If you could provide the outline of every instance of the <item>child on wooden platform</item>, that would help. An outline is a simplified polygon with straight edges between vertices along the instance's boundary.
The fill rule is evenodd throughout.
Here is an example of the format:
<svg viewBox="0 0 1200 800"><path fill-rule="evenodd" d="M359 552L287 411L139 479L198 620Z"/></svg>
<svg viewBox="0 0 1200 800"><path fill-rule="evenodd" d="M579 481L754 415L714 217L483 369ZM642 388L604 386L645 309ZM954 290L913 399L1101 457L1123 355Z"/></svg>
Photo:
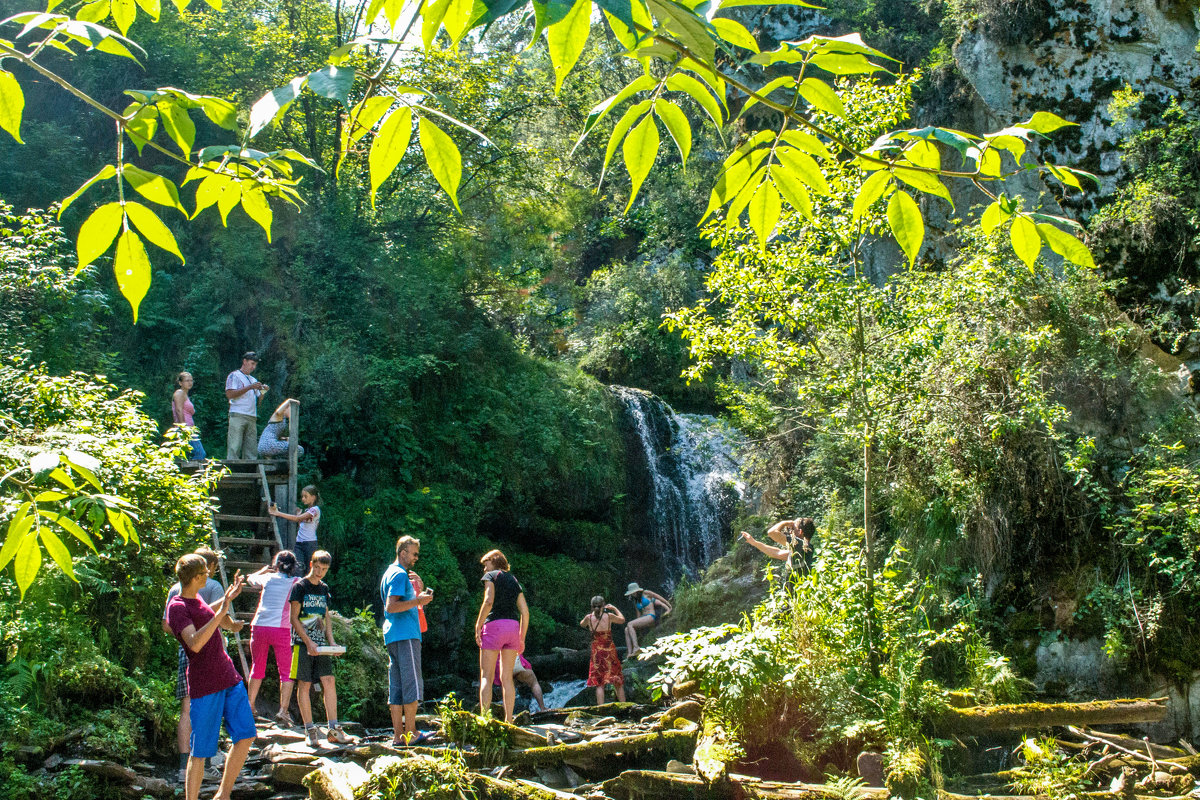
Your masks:
<svg viewBox="0 0 1200 800"><path fill-rule="evenodd" d="M586 686L595 688L597 705L602 705L605 701L605 686L609 684L614 686L618 701L625 702L624 681L620 660L611 633L612 624L625 624L625 618L616 607L606 603L603 596L597 595L591 599L591 612L580 621L580 625L590 631L592 636L588 679Z"/></svg>

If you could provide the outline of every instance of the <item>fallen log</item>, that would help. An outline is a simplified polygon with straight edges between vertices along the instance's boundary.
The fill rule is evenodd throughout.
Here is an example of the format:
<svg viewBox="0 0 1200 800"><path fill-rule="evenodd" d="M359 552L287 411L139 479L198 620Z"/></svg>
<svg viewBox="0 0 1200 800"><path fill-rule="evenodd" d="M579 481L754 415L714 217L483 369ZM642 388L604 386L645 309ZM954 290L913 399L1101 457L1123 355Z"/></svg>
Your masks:
<svg viewBox="0 0 1200 800"><path fill-rule="evenodd" d="M610 797L625 800L636 798L694 798L708 800L722 800L726 798L762 798L766 800L841 800L846 796L822 785L765 781L751 776L730 775L729 780L714 784L707 783L700 777L695 775L643 770L629 770L602 784L603 792ZM859 796L864 800L886 800L889 792L885 789L862 788Z"/></svg>
<svg viewBox="0 0 1200 800"><path fill-rule="evenodd" d="M1138 739L1128 736L1085 729L1078 729L1072 726L1067 729L1075 735L1090 741L1098 740L1113 745L1115 749L1120 749L1126 751L1131 750L1151 756L1156 759L1163 760L1187 757L1188 753L1181 749L1153 743L1145 739Z"/></svg>
<svg viewBox="0 0 1200 800"><path fill-rule="evenodd" d="M611 716L621 720L639 719L661 709L660 707L643 705L629 702L613 702L600 705L572 707L540 711L531 715L531 720L536 724L547 722L560 722L564 721L573 714L580 714L599 718Z"/></svg>
<svg viewBox="0 0 1200 800"><path fill-rule="evenodd" d="M625 736L603 740L548 746L508 752L502 758L502 762L516 768L531 767L566 762L578 763L616 754L635 754L654 751L665 751L675 756L689 758L695 746L695 734L681 731L669 730Z"/></svg>
<svg viewBox="0 0 1200 800"><path fill-rule="evenodd" d="M739 755L726 732L716 721L710 718L704 721L701 735L697 742L692 761L697 777L710 784L726 781L728 775L729 766L736 761Z"/></svg>
<svg viewBox="0 0 1200 800"><path fill-rule="evenodd" d="M1170 770L1176 772L1187 772L1186 768L1169 760L1163 759L1157 760L1153 748L1149 742L1143 742L1127 737L1100 735L1083 731L1073 726L1066 726L1070 732L1087 740L1097 743L1102 743L1136 760L1149 762L1156 770L1160 762ZM1134 747L1140 746L1145 749L1145 753L1119 742L1127 742ZM1179 757L1181 753L1174 753L1171 757Z"/></svg>
<svg viewBox="0 0 1200 800"><path fill-rule="evenodd" d="M547 746L549 742L546 736L497 719L492 719L487 723L490 728L504 731L511 746L519 748L530 748ZM470 712L460 711L451 713L452 725L457 723L469 731L479 718ZM450 732L443 730L443 734L450 738Z"/></svg>
<svg viewBox="0 0 1200 800"><path fill-rule="evenodd" d="M1166 698L1131 699L1096 701L1081 703L1034 703L971 707L967 708L946 708L933 724L939 732L967 734L1008 729L1034 729L1070 725L1081 726L1103 724L1126 724L1156 722L1165 719L1167 713Z"/></svg>

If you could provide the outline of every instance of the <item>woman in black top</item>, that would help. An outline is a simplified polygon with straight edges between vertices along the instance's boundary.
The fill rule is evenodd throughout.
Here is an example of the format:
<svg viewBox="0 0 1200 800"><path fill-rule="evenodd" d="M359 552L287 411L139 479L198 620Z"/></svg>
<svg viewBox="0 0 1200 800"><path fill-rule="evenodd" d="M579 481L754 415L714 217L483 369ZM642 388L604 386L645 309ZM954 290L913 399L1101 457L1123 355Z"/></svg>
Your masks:
<svg viewBox="0 0 1200 800"><path fill-rule="evenodd" d="M520 584L509 571L508 561L500 550L491 550L480 559L486 573L481 577L484 584L484 596L475 626L475 637L480 649L480 675L479 698L481 713L487 713L491 707L493 678L498 660L500 665L500 678L505 721L512 723L515 700L515 690L513 682L513 667L518 655L523 652L529 620L529 610Z"/></svg>

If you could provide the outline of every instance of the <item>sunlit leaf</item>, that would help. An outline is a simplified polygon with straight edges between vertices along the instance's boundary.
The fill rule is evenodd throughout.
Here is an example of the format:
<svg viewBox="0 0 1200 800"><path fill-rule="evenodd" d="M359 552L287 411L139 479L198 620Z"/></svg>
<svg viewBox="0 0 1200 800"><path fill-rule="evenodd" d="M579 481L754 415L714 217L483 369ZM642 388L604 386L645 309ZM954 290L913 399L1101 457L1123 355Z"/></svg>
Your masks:
<svg viewBox="0 0 1200 800"><path fill-rule="evenodd" d="M215 124L227 130L237 130L236 107L231 103L218 97L201 97L199 103L206 116Z"/></svg>
<svg viewBox="0 0 1200 800"><path fill-rule="evenodd" d="M769 181L763 181L756 190L747 207L749 224L757 236L761 250L765 250L766 242L778 223L782 209L780 197L774 185Z"/></svg>
<svg viewBox="0 0 1200 800"><path fill-rule="evenodd" d="M137 533L132 522L127 514L119 510L106 506L105 513L110 526L122 539L125 543L131 540L137 542Z"/></svg>
<svg viewBox="0 0 1200 800"><path fill-rule="evenodd" d="M97 23L102 21L108 17L110 10L110 0L94 0L83 4L76 13L76 20Z"/></svg>
<svg viewBox="0 0 1200 800"><path fill-rule="evenodd" d="M1044 135L1048 134L1063 127L1070 126L1078 126L1078 123L1071 122L1061 117L1050 112L1039 111L1033 114L1029 121L1021 124L1020 126Z"/></svg>
<svg viewBox="0 0 1200 800"><path fill-rule="evenodd" d="M137 6L135 0L111 0L111 12L114 22L123 35L127 34L129 28L136 19L137 11Z"/></svg>
<svg viewBox="0 0 1200 800"><path fill-rule="evenodd" d="M168 101L160 101L156 105L164 130L185 156L189 155L195 139L195 126L190 117L187 110L179 105Z"/></svg>
<svg viewBox="0 0 1200 800"><path fill-rule="evenodd" d="M623 143L623 156L631 182L631 193L625 209L626 213L632 205L645 178L649 173L656 158L660 142L660 136L652 115L648 114L628 134Z"/></svg>
<svg viewBox="0 0 1200 800"><path fill-rule="evenodd" d="M284 86L275 88L260 98L253 106L250 113L250 124L248 135L252 138L268 125L292 103L299 95L308 77L300 75Z"/></svg>
<svg viewBox="0 0 1200 800"><path fill-rule="evenodd" d="M124 230L118 240L114 264L114 272L119 290L130 304L135 325L137 321L139 304L149 289L151 274L151 266L144 246L139 236L131 230Z"/></svg>
<svg viewBox="0 0 1200 800"><path fill-rule="evenodd" d="M4 569L16 555L27 534L35 521L35 517L31 514L32 504L24 501L16 510L8 525L4 543L0 550L0 570Z"/></svg>
<svg viewBox="0 0 1200 800"><path fill-rule="evenodd" d="M36 531L32 531L24 536L14 560L14 568L15 576L22 600L26 590L32 585L41 566L42 561L41 548L39 544L39 538Z"/></svg>
<svg viewBox="0 0 1200 800"><path fill-rule="evenodd" d="M1014 217L1010 231L1010 239L1015 253L1032 272L1041 248L1041 240L1036 225L1028 216L1022 214Z"/></svg>
<svg viewBox="0 0 1200 800"><path fill-rule="evenodd" d="M9 133L18 143L23 143L20 134L20 126L25 102L23 92L16 78L8 71L0 70L0 127Z"/></svg>
<svg viewBox="0 0 1200 800"><path fill-rule="evenodd" d="M59 219L70 205L76 200L92 186L101 181L108 180L114 177L117 173L116 166L109 164L101 168L99 172L83 184L73 193L61 202L58 214Z"/></svg>
<svg viewBox="0 0 1200 800"><path fill-rule="evenodd" d="M847 53L819 53L811 58L807 63L811 66L816 67L835 75L841 76L859 74L869 74L875 72L889 72L885 68L873 63L861 54Z"/></svg>
<svg viewBox="0 0 1200 800"><path fill-rule="evenodd" d="M768 168L764 166L755 171L734 199L730 203L725 222L727 228L732 228L737 222L742 212L749 204L762 182L766 179Z"/></svg>
<svg viewBox="0 0 1200 800"><path fill-rule="evenodd" d="M659 83L648 75L642 75L632 81L624 87L616 94L595 105L590 111L582 132L571 152L575 151L594 127L607 116L609 112L618 106L626 99L641 91L647 91L656 87Z"/></svg>
<svg viewBox="0 0 1200 800"><path fill-rule="evenodd" d="M808 132L788 129L782 133L781 140L811 155L818 156L828 161L833 161L834 157L825 144L816 136Z"/></svg>
<svg viewBox="0 0 1200 800"><path fill-rule="evenodd" d="M420 117L418 121L419 140L427 162L431 172L449 196L456 209L461 213L457 198L457 189L461 180L462 170L461 154L450 136L424 117Z"/></svg>
<svg viewBox="0 0 1200 800"><path fill-rule="evenodd" d="M756 53L760 51L758 44L754 37L740 22L727 18L715 17L708 20L720 37L730 43Z"/></svg>
<svg viewBox="0 0 1200 800"><path fill-rule="evenodd" d="M685 166L691 149L692 137L690 124L684 112L676 106L668 101L660 99L654 102L654 112L663 122L680 152L682 162Z"/></svg>
<svg viewBox="0 0 1200 800"><path fill-rule="evenodd" d="M688 75L676 72L667 79L666 87L673 91L680 91L686 93L701 106L720 132L724 118L720 106L707 87L698 80Z"/></svg>
<svg viewBox="0 0 1200 800"><path fill-rule="evenodd" d="M703 64L714 64L716 55L716 45L708 29L707 22L689 9L674 0L648 0L647 4L656 20L665 26L669 32Z"/></svg>
<svg viewBox="0 0 1200 800"><path fill-rule="evenodd" d="M630 107L616 124L609 139L601 175L602 180L613 155L628 131L636 121L640 119L649 109L651 100L644 100Z"/></svg>
<svg viewBox="0 0 1200 800"><path fill-rule="evenodd" d="M788 170L792 171L797 177L812 189L820 194L829 195L831 192L825 177L816 161L806 153L790 147L778 147L776 151L776 156Z"/></svg>
<svg viewBox="0 0 1200 800"><path fill-rule="evenodd" d="M1010 215L1003 210L1000 203L997 201L990 204L981 216L980 224L982 229L985 234L990 235L1001 225L1006 222Z"/></svg>
<svg viewBox="0 0 1200 800"><path fill-rule="evenodd" d="M555 73L555 94L560 91L564 80L574 66L584 49L590 29L591 0L576 0L575 4L562 20L547 28L546 34L548 50Z"/></svg>
<svg viewBox="0 0 1200 800"><path fill-rule="evenodd" d="M852 208L852 221L857 221L864 216L869 209L881 198L892 182L892 175L884 170L872 174L863 183L854 201Z"/></svg>
<svg viewBox="0 0 1200 800"><path fill-rule="evenodd" d="M158 120L158 110L153 106L143 106L124 124L124 130L134 144L140 155L144 146L153 139L157 130Z"/></svg>
<svg viewBox="0 0 1200 800"><path fill-rule="evenodd" d="M97 207L81 226L77 239L77 269L81 269L89 265L98 257L108 250L120 230L123 218L123 212L119 203L114 202Z"/></svg>
<svg viewBox="0 0 1200 800"><path fill-rule="evenodd" d="M123 177L137 193L154 203L175 208L181 212L186 213L180 201L178 190L174 183L164 176L144 170L132 164L126 163L122 172Z"/></svg>
<svg viewBox="0 0 1200 800"><path fill-rule="evenodd" d="M946 200L954 208L953 200L948 190L937 177L934 173L896 166L893 171L897 178L907 184L925 193L934 195Z"/></svg>
<svg viewBox="0 0 1200 800"><path fill-rule="evenodd" d="M161 11L161 4L160 0L137 0L137 4L154 22L158 22Z"/></svg>
<svg viewBox="0 0 1200 800"><path fill-rule="evenodd" d="M412 128L412 110L406 106L400 106L387 116L373 140L368 158L370 179L370 200L374 207L377 190L402 160L410 143Z"/></svg>
<svg viewBox="0 0 1200 800"><path fill-rule="evenodd" d="M1036 225L1037 230L1040 236L1053 251L1072 263L1089 268L1095 268L1094 260L1088 248L1081 240L1051 224L1041 223Z"/></svg>
<svg viewBox="0 0 1200 800"><path fill-rule="evenodd" d="M802 97L812 106L817 109L841 117L845 117L845 109L841 100L830 86L824 81L816 78L808 77L801 82L797 90Z"/></svg>
<svg viewBox="0 0 1200 800"><path fill-rule="evenodd" d="M307 76L307 85L310 91L319 96L336 100L349 107L348 98L356 77L356 72L353 68L330 65L326 66L311 73Z"/></svg>
<svg viewBox="0 0 1200 800"><path fill-rule="evenodd" d="M58 536L46 526L40 526L40 532L41 544L45 546L47 552L59 567L71 580L76 581L71 556L69 551Z"/></svg>
<svg viewBox="0 0 1200 800"><path fill-rule="evenodd" d="M136 202L127 201L125 205L125 212L129 219L143 236L155 245L177 256L184 263L184 258L171 231L152 210Z"/></svg>
<svg viewBox="0 0 1200 800"><path fill-rule="evenodd" d="M887 218L889 226L901 248L908 258L910 269L913 265L922 245L925 230L923 218L918 205L911 195L902 190L896 190L890 197L887 208Z"/></svg>
<svg viewBox="0 0 1200 800"><path fill-rule="evenodd" d="M794 174L787 170L772 169L770 175L781 195L794 209L810 220L814 219L813 214L811 198L807 189L804 185Z"/></svg>
<svg viewBox="0 0 1200 800"><path fill-rule="evenodd" d="M66 515L58 514L52 514L45 517L48 520L56 524L68 533L82 542L94 552L97 550L92 538L78 523Z"/></svg>

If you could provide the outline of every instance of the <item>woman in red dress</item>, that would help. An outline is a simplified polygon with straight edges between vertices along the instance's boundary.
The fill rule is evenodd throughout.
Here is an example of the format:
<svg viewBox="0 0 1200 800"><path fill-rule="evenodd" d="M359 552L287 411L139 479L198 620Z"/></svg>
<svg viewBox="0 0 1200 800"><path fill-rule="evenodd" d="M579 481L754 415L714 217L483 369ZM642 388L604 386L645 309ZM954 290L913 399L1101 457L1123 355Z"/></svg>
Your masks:
<svg viewBox="0 0 1200 800"><path fill-rule="evenodd" d="M626 620L617 608L606 603L602 596L597 595L591 599L591 612L581 620L580 625L592 633L590 661L587 686L595 688L597 706L605 703L605 686L610 683L614 686L618 701L624 702L625 698L623 674L619 657L611 633L612 624L624 624Z"/></svg>

